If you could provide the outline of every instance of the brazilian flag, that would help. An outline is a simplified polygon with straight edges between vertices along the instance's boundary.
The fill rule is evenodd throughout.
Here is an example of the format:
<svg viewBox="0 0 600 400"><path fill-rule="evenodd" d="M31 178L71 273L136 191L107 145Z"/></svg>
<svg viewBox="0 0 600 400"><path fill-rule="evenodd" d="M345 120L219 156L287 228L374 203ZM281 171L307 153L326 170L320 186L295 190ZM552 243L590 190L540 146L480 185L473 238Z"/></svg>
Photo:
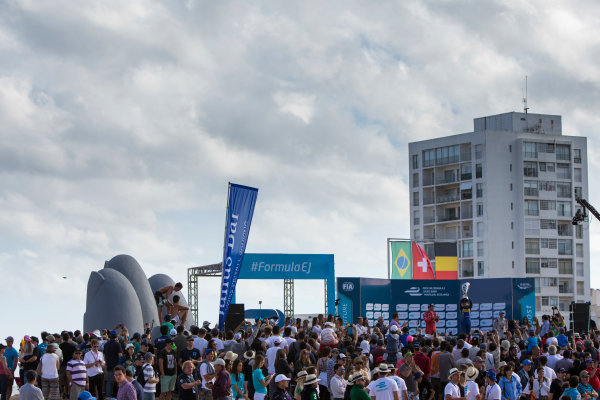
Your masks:
<svg viewBox="0 0 600 400"><path fill-rule="evenodd" d="M390 242L392 270L391 279L412 279L412 245L411 241L393 241L395 242Z"/></svg>

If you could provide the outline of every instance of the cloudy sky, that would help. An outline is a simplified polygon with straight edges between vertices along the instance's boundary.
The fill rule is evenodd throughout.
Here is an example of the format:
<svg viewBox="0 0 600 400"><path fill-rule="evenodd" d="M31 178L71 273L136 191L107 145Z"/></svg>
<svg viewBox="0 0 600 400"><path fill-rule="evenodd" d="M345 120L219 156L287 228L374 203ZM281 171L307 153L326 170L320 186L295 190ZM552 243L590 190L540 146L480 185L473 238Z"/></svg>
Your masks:
<svg viewBox="0 0 600 400"><path fill-rule="evenodd" d="M600 120L600 4L593 1L395 1L366 2L150 1L0 0L0 265L4 310L0 336L80 327L85 306L85 290L90 271L100 269L105 261L122 252L134 256L149 276L162 271L185 283L187 267L218 262L222 253L227 181L260 188L247 252L335 253L337 275L386 277L386 237L408 237L407 142L472 130L473 117L521 110L525 75L529 75L529 104L532 112L562 115L565 134L587 136L591 170L599 168ZM260 298L265 305L282 307L282 282L242 281L237 299L255 308ZM304 283L296 285L296 311L302 313L321 311L322 291ZM216 320L218 305L216 279L201 285L202 319ZM590 201L598 206L600 190L590 182ZM592 242L600 238L597 221L591 221ZM600 274L592 270L592 287L600 287Z"/></svg>

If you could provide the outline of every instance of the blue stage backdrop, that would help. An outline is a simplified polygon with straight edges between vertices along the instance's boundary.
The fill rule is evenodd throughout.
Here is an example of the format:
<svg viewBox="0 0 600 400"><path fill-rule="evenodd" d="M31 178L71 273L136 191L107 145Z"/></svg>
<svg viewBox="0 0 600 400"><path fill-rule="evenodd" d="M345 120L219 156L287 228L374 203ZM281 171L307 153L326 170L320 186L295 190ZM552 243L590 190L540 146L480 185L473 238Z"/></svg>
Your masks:
<svg viewBox="0 0 600 400"><path fill-rule="evenodd" d="M533 278L515 279L510 278L459 280L396 280L361 278L349 278L337 277L337 285L339 302L338 313L346 322L355 321L358 316L366 317L372 325L381 316L388 323L394 313L398 312L401 321L407 320L412 333L419 327L424 328L426 323L422 320L422 315L427 309L428 304L435 304L434 308L440 319L437 326L439 332L456 335L460 328L458 305L461 294L461 285L465 282L470 282L469 294L473 302L473 308L471 314L472 328L487 331L492 329L493 321L503 310L509 319L521 319L525 316L533 317L535 302L534 282Z"/></svg>

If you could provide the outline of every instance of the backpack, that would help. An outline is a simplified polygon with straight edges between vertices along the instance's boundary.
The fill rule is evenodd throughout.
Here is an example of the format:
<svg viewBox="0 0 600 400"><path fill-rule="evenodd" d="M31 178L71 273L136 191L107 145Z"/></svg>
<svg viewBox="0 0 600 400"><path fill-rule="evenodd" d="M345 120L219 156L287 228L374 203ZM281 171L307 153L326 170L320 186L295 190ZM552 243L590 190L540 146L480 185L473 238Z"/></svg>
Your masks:
<svg viewBox="0 0 600 400"><path fill-rule="evenodd" d="M140 384L142 387L143 388L145 387L146 381L145 377L144 372L145 367L151 364L146 363L142 365L140 373L137 375L136 379Z"/></svg>

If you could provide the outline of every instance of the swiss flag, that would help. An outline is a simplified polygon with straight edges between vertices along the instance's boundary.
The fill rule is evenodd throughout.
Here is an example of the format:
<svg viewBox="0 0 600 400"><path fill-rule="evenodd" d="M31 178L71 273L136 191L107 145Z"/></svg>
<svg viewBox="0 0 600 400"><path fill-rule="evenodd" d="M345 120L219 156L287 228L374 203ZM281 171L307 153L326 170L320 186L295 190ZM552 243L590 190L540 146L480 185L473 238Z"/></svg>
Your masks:
<svg viewBox="0 0 600 400"><path fill-rule="evenodd" d="M413 273L413 279L435 279L434 271L431 263L428 257L422 247L415 242L412 242Z"/></svg>

